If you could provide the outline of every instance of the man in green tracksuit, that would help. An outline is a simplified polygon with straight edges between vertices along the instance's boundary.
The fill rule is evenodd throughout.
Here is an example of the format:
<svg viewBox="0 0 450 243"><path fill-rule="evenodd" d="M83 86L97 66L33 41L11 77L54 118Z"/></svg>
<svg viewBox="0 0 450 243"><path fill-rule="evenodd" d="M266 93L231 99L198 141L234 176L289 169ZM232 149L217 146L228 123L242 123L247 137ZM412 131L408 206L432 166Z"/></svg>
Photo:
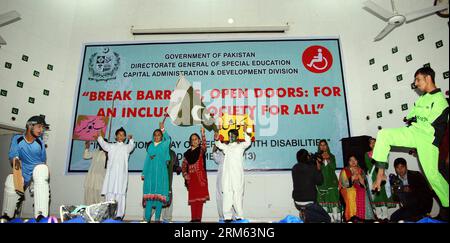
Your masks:
<svg viewBox="0 0 450 243"><path fill-rule="evenodd" d="M449 207L449 185L439 171L438 166L439 144L443 136L447 125L449 110L448 103L445 98L440 89L436 88L434 79L435 73L430 67L424 67L417 70L415 74L415 85L420 91L424 92L415 103L413 108L409 113L406 118L410 126L399 128L383 129L378 132L377 139L372 158L375 160L378 171L377 178L373 185L373 190L379 191L381 182L386 179L384 172L388 167L388 156L391 146L395 146L416 148L419 160L425 175L433 189L439 198L443 207Z"/></svg>

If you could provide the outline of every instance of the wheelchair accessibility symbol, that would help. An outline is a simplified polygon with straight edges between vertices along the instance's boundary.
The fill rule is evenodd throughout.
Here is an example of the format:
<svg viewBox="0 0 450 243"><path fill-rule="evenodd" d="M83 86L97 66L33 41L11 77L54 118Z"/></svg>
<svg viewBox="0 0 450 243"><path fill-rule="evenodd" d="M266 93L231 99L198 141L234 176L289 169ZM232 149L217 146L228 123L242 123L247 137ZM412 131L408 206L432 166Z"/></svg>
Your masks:
<svg viewBox="0 0 450 243"><path fill-rule="evenodd" d="M333 61L332 55L331 54L328 49L322 46L310 46L303 52L302 59L303 64L307 70L308 70L315 73L321 73L325 72L331 68Z"/></svg>

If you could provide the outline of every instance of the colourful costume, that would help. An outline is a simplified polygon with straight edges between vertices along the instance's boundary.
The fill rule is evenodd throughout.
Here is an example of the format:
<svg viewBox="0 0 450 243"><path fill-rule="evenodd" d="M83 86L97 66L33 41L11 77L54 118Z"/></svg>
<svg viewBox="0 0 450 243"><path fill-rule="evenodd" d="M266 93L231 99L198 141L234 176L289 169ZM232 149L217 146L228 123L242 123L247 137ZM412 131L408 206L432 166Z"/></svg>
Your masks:
<svg viewBox="0 0 450 243"><path fill-rule="evenodd" d="M386 189L385 185L382 185L380 191L375 193L370 192L372 196L372 206L376 208L377 213L377 217L381 219L387 219L388 215L387 214L387 208L392 208L396 207L396 203L389 197L387 195ZM377 174L379 169L375 167L372 161L372 157L373 151L368 151L370 152L365 153L365 163L369 177L368 180L370 179L373 182L377 181L376 180Z"/></svg>
<svg viewBox="0 0 450 243"><path fill-rule="evenodd" d="M329 213L331 218L335 221L339 221L339 198L338 183L338 179L335 172L336 168L336 163L335 156L328 150L329 159L325 160L321 163L321 171L323 178L323 183L317 186L317 202Z"/></svg>
<svg viewBox="0 0 450 243"><path fill-rule="evenodd" d="M376 167L381 168L388 168L388 156L391 146L396 146L416 148L421 166L429 182L439 198L444 207L449 207L449 185L438 170L438 146L446 128L448 117L448 104L440 89L435 89L434 91L421 95L406 118L408 119L416 118L416 122L412 122L411 126L399 128L387 129L383 129L378 132L377 138L377 142L374 149L373 158L376 162Z"/></svg>
<svg viewBox="0 0 450 243"><path fill-rule="evenodd" d="M145 217L146 221L150 221L151 218L152 208L156 207L155 220L159 221L161 214L162 207L169 199L169 180L167 168L167 163L170 159L170 153L169 148L171 143L171 139L167 132L163 132L162 140L159 143L151 142L147 150L147 154L142 173L143 185L143 203L145 207Z"/></svg>
<svg viewBox="0 0 450 243"><path fill-rule="evenodd" d="M205 158L206 150L206 139L204 135L202 135L202 144L198 147L193 150L189 148L184 154L184 159L182 165L182 172L184 177L190 179L187 180L188 196L188 203L191 207L191 211L192 221L201 221L203 208L203 203L209 199L208 183L206 169L206 156Z"/></svg>
<svg viewBox="0 0 450 243"><path fill-rule="evenodd" d="M345 202L345 210L344 212L345 220L348 221L354 216L358 217L359 219L366 220L374 219L374 217L370 202L364 186L357 183L353 183L351 177L352 177L352 173L349 167L345 167L341 172L339 178L339 189L343 198ZM364 176L364 173L361 168L358 167L357 169L362 176Z"/></svg>

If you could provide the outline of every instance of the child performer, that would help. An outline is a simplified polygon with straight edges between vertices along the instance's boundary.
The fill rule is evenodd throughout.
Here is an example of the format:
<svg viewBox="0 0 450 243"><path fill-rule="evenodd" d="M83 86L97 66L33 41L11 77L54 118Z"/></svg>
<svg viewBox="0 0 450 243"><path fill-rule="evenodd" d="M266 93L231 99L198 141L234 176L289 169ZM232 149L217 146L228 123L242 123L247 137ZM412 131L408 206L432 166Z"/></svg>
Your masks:
<svg viewBox="0 0 450 243"><path fill-rule="evenodd" d="M129 154L134 150L134 140L132 139L132 135L128 135L129 142L128 144L124 143L127 136L125 131L122 127L116 131L115 134L117 143L109 143L105 142L102 136L98 136L97 140L102 149L108 153L108 164L102 190L102 195L105 195L106 201L114 200L118 202L118 207L116 215L116 219L122 220L125 213L126 195L128 180L128 164Z"/></svg>
<svg viewBox="0 0 450 243"><path fill-rule="evenodd" d="M237 141L238 131L234 129L229 131L230 143L226 144L221 143L217 133L215 137L217 147L223 151L224 156L222 180L223 200L223 210L225 222L230 222L232 219L232 210L234 206L236 214L236 220L240 220L243 219L243 204L244 182L244 170L243 166L244 160L243 156L244 152L251 144L251 140L247 133L247 127L244 125L244 134L245 142L241 143Z"/></svg>

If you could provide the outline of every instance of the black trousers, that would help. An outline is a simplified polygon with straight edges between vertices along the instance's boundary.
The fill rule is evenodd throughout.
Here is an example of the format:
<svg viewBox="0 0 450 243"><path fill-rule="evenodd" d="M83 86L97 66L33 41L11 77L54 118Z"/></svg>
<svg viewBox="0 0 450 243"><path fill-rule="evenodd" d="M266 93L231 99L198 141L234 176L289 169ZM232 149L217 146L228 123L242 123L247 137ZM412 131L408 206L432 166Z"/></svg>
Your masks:
<svg viewBox="0 0 450 243"><path fill-rule="evenodd" d="M391 215L390 220L394 222L397 222L401 220L408 221L417 221L423 218L426 214L426 213L415 210L402 207L401 208L397 210Z"/></svg>

